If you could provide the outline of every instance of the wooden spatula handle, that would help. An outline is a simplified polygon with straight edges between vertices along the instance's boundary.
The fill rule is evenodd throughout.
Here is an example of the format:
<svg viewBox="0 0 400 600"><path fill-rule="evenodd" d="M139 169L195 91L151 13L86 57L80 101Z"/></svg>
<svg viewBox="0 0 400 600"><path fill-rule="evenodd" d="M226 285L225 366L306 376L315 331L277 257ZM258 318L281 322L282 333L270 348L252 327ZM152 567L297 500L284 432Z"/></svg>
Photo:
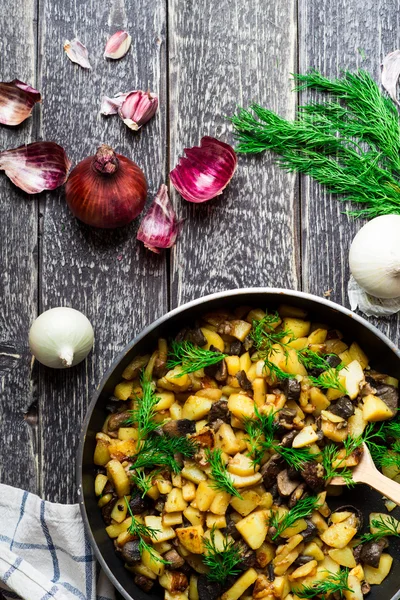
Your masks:
<svg viewBox="0 0 400 600"><path fill-rule="evenodd" d="M400 506L400 484L390 479L382 474L376 470L371 470L369 474L363 473L363 482L369 485Z"/></svg>

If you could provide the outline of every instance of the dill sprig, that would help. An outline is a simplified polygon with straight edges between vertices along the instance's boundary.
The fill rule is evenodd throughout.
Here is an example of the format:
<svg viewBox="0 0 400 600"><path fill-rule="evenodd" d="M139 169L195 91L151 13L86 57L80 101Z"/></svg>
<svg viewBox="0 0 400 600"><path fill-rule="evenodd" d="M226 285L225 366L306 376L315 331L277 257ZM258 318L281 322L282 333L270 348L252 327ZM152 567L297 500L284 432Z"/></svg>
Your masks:
<svg viewBox="0 0 400 600"><path fill-rule="evenodd" d="M400 522L393 517L389 515L384 519L382 515L380 515L379 519L372 519L371 526L377 529L377 531L373 533L368 533L363 535L360 539L359 545L361 544L373 541L378 541L384 537L389 536L393 536L400 537Z"/></svg>
<svg viewBox="0 0 400 600"><path fill-rule="evenodd" d="M298 351L298 357L300 361L308 371L312 369L323 369L326 371L331 369L331 366L325 357L333 356L337 356L335 355L329 354L322 356L316 352L308 348L305 348Z"/></svg>
<svg viewBox="0 0 400 600"><path fill-rule="evenodd" d="M286 529L292 526L297 521L310 515L313 511L318 509L322 505L319 501L318 497L314 496L310 496L305 498L300 499L293 508L290 509L283 517L279 517L278 513L272 511L269 520L269 526L275 528L276 532L272 536L272 540L277 539L282 533Z"/></svg>
<svg viewBox="0 0 400 600"><path fill-rule="evenodd" d="M287 343L282 341L287 337L291 338L292 332L287 329L276 329L281 321L278 312L266 314L261 320L253 320L252 329L249 335L253 342L259 358L264 360L264 364L269 373L274 375L279 380L293 378L294 375L285 372L277 365L270 360L273 355L279 350L275 347L281 348L287 355Z"/></svg>
<svg viewBox="0 0 400 600"><path fill-rule="evenodd" d="M204 564L208 566L211 571L207 574L207 578L218 583L224 583L228 577L239 574L240 570L237 565L243 560L238 547L233 540L229 541L224 537L222 550L216 547L215 540L215 528L213 527L210 533L210 539L203 537L203 544L206 552L203 558Z"/></svg>
<svg viewBox="0 0 400 600"><path fill-rule="evenodd" d="M155 470L150 473L146 475L143 469L138 469L135 474L131 474L131 478L133 482L141 492L141 496L143 499L153 485L152 481L156 475L160 473L159 469Z"/></svg>
<svg viewBox="0 0 400 600"><path fill-rule="evenodd" d="M155 384L145 376L144 371L141 378L142 398L136 397L137 407L136 409L132 410L129 418L126 423L129 424L137 424L138 428L139 439L142 439L159 427L162 423L154 421L154 419L157 413L155 407L159 400L154 391Z"/></svg>
<svg viewBox="0 0 400 600"><path fill-rule="evenodd" d="M339 365L338 367L334 368L330 368L326 371L317 377L312 376L308 376L309 380L314 386L319 387L326 389L335 389L341 392L345 395L347 394L347 391L343 384L340 381L340 374L339 372L343 365Z"/></svg>
<svg viewBox="0 0 400 600"><path fill-rule="evenodd" d="M305 463L315 459L315 455L311 454L309 448L286 448L280 445L280 443L274 439L277 429L278 424L275 417L280 411L272 411L268 414L260 413L257 406L255 406L255 418L248 418L244 419L244 427L248 436L249 450L249 455L251 456L253 464L258 465L260 464L266 452L271 449L281 455L290 467L297 469L301 469Z"/></svg>
<svg viewBox="0 0 400 600"><path fill-rule="evenodd" d="M144 550L150 553L154 561L155 560L166 565L171 564L158 555L153 547L146 542L144 538L155 539L159 530L149 527L139 522L135 517L130 506L126 496L124 498L129 514L131 517L131 523L128 529L129 533L139 539L139 551L142 556Z"/></svg>
<svg viewBox="0 0 400 600"><path fill-rule="evenodd" d="M328 571L329 575L326 579L318 581L309 586L307 585L303 585L299 588L293 590L297 597L303 599L319 597L325 600L335 594L342 598L344 597L343 592L347 591L351 593L354 591L348 586L348 569L341 569L339 572L335 573Z"/></svg>
<svg viewBox="0 0 400 600"><path fill-rule="evenodd" d="M339 79L330 79L315 71L293 77L300 84L296 91L308 88L329 94L337 99L320 103L312 103L301 107L294 122L285 120L273 112L256 104L251 105L250 110L241 109L231 119L238 141L237 152L248 153L258 153L269 149L281 155L279 162L281 167L290 172L296 171L312 177L334 194L340 194L343 200L359 203L364 207L348 212L354 216L373 217L385 214L400 214L400 129L397 109L386 94L382 94L378 86L367 72L361 70L354 73L345 71Z"/></svg>
<svg viewBox="0 0 400 600"><path fill-rule="evenodd" d="M171 347L167 364L167 368L171 369L181 365L182 369L178 376L194 372L212 365L217 364L223 360L227 355L220 352L215 352L211 350L207 350L195 345L189 341L178 342L174 339L171 343Z"/></svg>
<svg viewBox="0 0 400 600"><path fill-rule="evenodd" d="M179 473L181 468L175 456L176 454L180 454L185 458L191 458L196 453L198 446L194 441L183 436L177 437L171 437L167 435L149 437L142 441L134 458L134 463L131 469L145 469L157 467L166 467L175 473Z"/></svg>
<svg viewBox="0 0 400 600"><path fill-rule="evenodd" d="M232 479L227 471L222 458L222 452L220 448L212 450L210 448L206 448L206 457L210 465L211 475L213 481L211 484L214 489L221 491L225 491L234 496L242 498L238 490L234 487Z"/></svg>

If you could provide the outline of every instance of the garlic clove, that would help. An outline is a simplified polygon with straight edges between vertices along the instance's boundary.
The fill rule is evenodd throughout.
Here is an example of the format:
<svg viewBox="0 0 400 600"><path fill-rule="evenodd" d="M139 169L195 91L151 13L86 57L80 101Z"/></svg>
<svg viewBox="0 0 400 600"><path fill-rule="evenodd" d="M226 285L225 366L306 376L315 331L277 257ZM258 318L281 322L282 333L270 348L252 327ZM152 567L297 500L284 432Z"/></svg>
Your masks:
<svg viewBox="0 0 400 600"><path fill-rule="evenodd" d="M128 32L124 31L119 31L114 34L111 37L107 42L104 54L104 58L108 58L116 60L121 58L126 55L131 45L132 39Z"/></svg>
<svg viewBox="0 0 400 600"><path fill-rule="evenodd" d="M127 126L132 130L136 131L153 117L157 110L158 106L158 97L151 93L139 90L130 92L123 103L118 112L119 115Z"/></svg>
<svg viewBox="0 0 400 600"><path fill-rule="evenodd" d="M188 148L184 150L186 157L181 157L178 164L170 173L171 182L185 200L195 203L201 203L209 200L221 194L232 178L237 166L237 158L236 154L231 146L212 137L204 136L200 143L200 147Z"/></svg>
<svg viewBox="0 0 400 600"><path fill-rule="evenodd" d="M79 65L83 68L88 69L92 68L90 63L88 59L88 51L86 47L75 37L72 41L66 40L63 47L69 59L73 62Z"/></svg>
<svg viewBox="0 0 400 600"><path fill-rule="evenodd" d="M25 83L16 79L10 82L0 82L0 123L11 126L18 125L31 115L34 106L37 102L41 102L41 94L37 90Z"/></svg>
<svg viewBox="0 0 400 600"><path fill-rule="evenodd" d="M398 105L400 105L397 99L396 88L400 73L400 50L395 50L387 55L383 60L382 65L381 81L382 85L386 90L389 94L393 101Z"/></svg>
<svg viewBox="0 0 400 600"><path fill-rule="evenodd" d="M141 223L137 235L137 239L143 242L145 247L155 253L160 253L160 249L171 248L175 243L183 222L183 220L178 220L175 212L169 199L167 186L162 184L153 202Z"/></svg>
<svg viewBox="0 0 400 600"><path fill-rule="evenodd" d="M17 148L0 152L0 167L14 184L29 194L35 194L47 190L52 190L60 186L66 181L71 164L63 148L54 142L35 142Z"/></svg>
<svg viewBox="0 0 400 600"><path fill-rule="evenodd" d="M107 116L111 115L118 114L118 111L121 107L127 97L131 92L127 92L125 93L120 93L116 94L113 98L107 96L103 96L101 100L100 114Z"/></svg>

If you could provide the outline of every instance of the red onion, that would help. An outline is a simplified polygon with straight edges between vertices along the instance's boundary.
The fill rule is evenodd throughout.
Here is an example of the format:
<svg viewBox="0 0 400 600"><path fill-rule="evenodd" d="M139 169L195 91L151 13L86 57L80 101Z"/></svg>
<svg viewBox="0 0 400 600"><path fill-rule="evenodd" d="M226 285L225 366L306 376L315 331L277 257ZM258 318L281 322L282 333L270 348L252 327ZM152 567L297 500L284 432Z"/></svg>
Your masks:
<svg viewBox="0 0 400 600"><path fill-rule="evenodd" d="M181 157L178 164L170 173L171 182L184 199L190 202L201 203L209 200L221 194L232 178L237 165L237 157L232 147L229 145L209 136L204 136L200 143L200 147L188 148L184 150L186 157Z"/></svg>
<svg viewBox="0 0 400 600"><path fill-rule="evenodd" d="M138 166L131 160L115 152L109 145L102 145L97 151L96 155L83 160L72 171L66 185L66 201L73 214L80 220L89 225L101 228L115 228L126 225L139 215L144 207L147 191L147 186L144 174Z"/></svg>
<svg viewBox="0 0 400 600"><path fill-rule="evenodd" d="M63 148L54 142L37 142L26 145L17 148L0 152L0 167L16 186L30 194L40 193L44 190L52 190L63 184L66 180L71 164Z"/></svg>
<svg viewBox="0 0 400 600"><path fill-rule="evenodd" d="M11 126L18 125L31 115L33 108L36 103L41 101L41 94L35 89L27 84L16 79L10 82L0 82L0 123Z"/></svg>
<svg viewBox="0 0 400 600"><path fill-rule="evenodd" d="M160 253L160 249L171 248L175 243L182 224L177 218L174 210L169 200L167 186L162 184L148 212L142 221L137 235L137 239L143 242L146 248L156 253Z"/></svg>

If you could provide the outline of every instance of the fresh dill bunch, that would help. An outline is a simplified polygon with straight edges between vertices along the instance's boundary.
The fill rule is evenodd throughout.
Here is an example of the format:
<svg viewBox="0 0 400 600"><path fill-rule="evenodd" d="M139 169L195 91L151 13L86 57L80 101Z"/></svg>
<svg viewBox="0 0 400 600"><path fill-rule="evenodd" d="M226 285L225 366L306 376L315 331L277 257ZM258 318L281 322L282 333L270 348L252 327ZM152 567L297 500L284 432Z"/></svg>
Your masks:
<svg viewBox="0 0 400 600"><path fill-rule="evenodd" d="M216 547L215 540L215 527L213 527L210 533L210 539L203 537L203 544L206 551L203 557L204 564L208 566L210 571L207 575L207 579L220 583L224 583L228 577L238 575L241 571L238 566L242 559L239 549L233 540L228 541L225 537L222 550Z"/></svg>
<svg viewBox="0 0 400 600"><path fill-rule="evenodd" d="M360 539L359 545L361 544L373 541L378 541L384 537L389 536L393 536L400 537L400 525L399 521L392 516L388 515L385 519L380 515L379 519L373 519L371 522L371 526L377 529L377 531L373 533L368 533L363 535Z"/></svg>
<svg viewBox="0 0 400 600"><path fill-rule="evenodd" d="M194 372L207 367L217 364L223 360L227 355L220 352L215 352L211 350L207 350L195 345L189 341L178 342L174 339L171 343L171 348L167 364L167 368L171 369L181 365L182 369L177 376Z"/></svg>
<svg viewBox="0 0 400 600"><path fill-rule="evenodd" d="M160 473L159 469L153 471L147 475L145 474L144 469L138 469L135 474L130 475L133 482L141 492L141 496L143 499L153 485L152 481L156 475Z"/></svg>
<svg viewBox="0 0 400 600"><path fill-rule="evenodd" d="M313 511L318 509L321 505L317 496L310 496L305 498L300 499L293 508L290 509L283 517L279 518L278 514L272 511L269 520L269 526L275 528L276 532L272 536L273 541L279 537L284 530L291 526L300 519L308 517Z"/></svg>
<svg viewBox="0 0 400 600"><path fill-rule="evenodd" d="M141 378L142 398L136 397L137 407L135 410L130 411L130 416L125 423L130 424L137 424L138 427L139 439L142 439L159 427L161 424L155 421L154 419L157 413L155 407L159 400L154 391L155 384L150 380L143 373Z"/></svg>
<svg viewBox="0 0 400 600"><path fill-rule="evenodd" d="M235 487L234 487L232 479L227 471L222 458L222 452L220 448L212 450L210 448L206 448L206 457L210 465L212 481L212 487L217 490L226 492L241 499L243 498Z"/></svg>
<svg viewBox="0 0 400 600"><path fill-rule="evenodd" d="M339 595L340 599L344 597L343 592L347 591L351 593L354 591L348 586L348 569L341 569L339 572L335 573L328 571L329 575L325 580L318 581L311 585L303 585L300 587L293 590L297 597L304 599L319 597L324 600L331 597L334 594Z"/></svg>
<svg viewBox="0 0 400 600"><path fill-rule="evenodd" d="M155 539L159 530L149 527L139 522L135 517L130 506L126 496L124 498L127 508L132 520L130 525L128 531L131 535L136 537L139 541L139 551L141 556L144 550L145 551L149 552L153 559L161 563L167 565L171 563L165 560L157 554L154 548L146 542L144 538Z"/></svg>
<svg viewBox="0 0 400 600"><path fill-rule="evenodd" d="M329 369L317 377L309 376L308 377L310 381L314 386L319 387L326 389L334 389L338 390L344 394L342 395L347 395L347 390L340 381L339 368L329 368ZM338 367L341 368L341 365Z"/></svg>
<svg viewBox="0 0 400 600"><path fill-rule="evenodd" d="M191 458L196 453L198 446L195 442L184 436L176 437L171 437L166 434L161 436L152 436L142 441L134 458L135 462L131 468L135 470L158 467L166 467L175 473L179 473L181 468L176 459L174 454L180 454L185 458Z"/></svg>
<svg viewBox="0 0 400 600"><path fill-rule="evenodd" d="M373 217L385 214L400 214L400 128L397 108L385 93L381 93L378 86L367 72L360 70L355 73L345 71L339 79L330 79L315 71L293 77L300 84L296 91L308 88L329 94L336 99L320 103L314 102L300 108L295 121L287 121L271 111L253 103L249 110L240 109L231 119L238 142L236 152L257 153L270 149L280 155L279 166L290 172L300 172L312 177L334 194L340 194L341 199L362 204L360 208L348 212L353 216Z"/></svg>

